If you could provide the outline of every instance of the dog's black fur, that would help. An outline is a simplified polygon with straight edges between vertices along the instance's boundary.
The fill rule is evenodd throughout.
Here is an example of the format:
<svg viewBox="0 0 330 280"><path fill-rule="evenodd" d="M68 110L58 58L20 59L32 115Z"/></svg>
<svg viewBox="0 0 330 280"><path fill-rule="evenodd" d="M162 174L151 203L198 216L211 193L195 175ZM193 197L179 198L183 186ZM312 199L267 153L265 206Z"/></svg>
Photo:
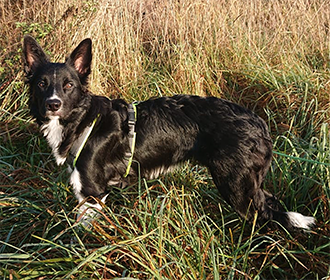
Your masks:
<svg viewBox="0 0 330 280"><path fill-rule="evenodd" d="M234 103L219 98L181 95L170 97L153 98L137 104L136 141L134 161L127 178L122 177L127 167L126 152L130 150L128 138L129 131L128 118L128 104L120 99L113 100L90 93L87 88L92 56L91 39L84 39L64 63L51 63L37 42L28 35L24 39L24 49L25 71L30 90L30 109L52 148L58 165L68 161L70 153L75 153L92 122L96 119L96 123L79 157L71 176L71 182L79 202L90 196L102 198L106 195L108 187L136 182L139 170L142 177L153 178L188 159L193 159L203 165L207 166L221 195L240 215L250 221L258 210L257 222L259 226L273 219L288 229L299 227L307 229L314 222L313 218L292 212L283 212L273 209L277 202L274 197L262 189L262 183L271 163L272 153L272 142L265 122L254 113Z"/></svg>

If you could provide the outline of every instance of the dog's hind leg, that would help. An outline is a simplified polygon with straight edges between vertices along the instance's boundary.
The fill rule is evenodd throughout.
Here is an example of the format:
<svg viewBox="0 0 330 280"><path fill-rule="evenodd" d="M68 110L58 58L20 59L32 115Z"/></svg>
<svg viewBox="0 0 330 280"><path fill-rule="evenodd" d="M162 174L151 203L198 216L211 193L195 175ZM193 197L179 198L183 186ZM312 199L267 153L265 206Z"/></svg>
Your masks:
<svg viewBox="0 0 330 280"><path fill-rule="evenodd" d="M264 195L262 191L258 191L258 188L255 183L247 174L245 175L238 171L238 168L229 167L227 162L226 166L227 172L220 166L213 166L209 167L212 176L215 184L222 197L226 200L242 218L246 218L250 222L252 221L254 214L255 210L263 211L266 206L265 205L266 200Z"/></svg>
<svg viewBox="0 0 330 280"><path fill-rule="evenodd" d="M272 196L267 192L263 190L261 186L265 175L268 169L268 162L263 166L252 163L246 164L238 160L234 161L230 161L223 165L219 162L215 162L208 167L216 185L220 193L223 197L236 211L241 217L245 218L251 223L255 214L257 211L257 219L256 224L259 227L267 223L267 226L273 228L277 228L279 223L288 230L291 230L298 228L309 229L314 223L314 218L304 216L298 213L292 212L283 212L279 203L276 198Z"/></svg>

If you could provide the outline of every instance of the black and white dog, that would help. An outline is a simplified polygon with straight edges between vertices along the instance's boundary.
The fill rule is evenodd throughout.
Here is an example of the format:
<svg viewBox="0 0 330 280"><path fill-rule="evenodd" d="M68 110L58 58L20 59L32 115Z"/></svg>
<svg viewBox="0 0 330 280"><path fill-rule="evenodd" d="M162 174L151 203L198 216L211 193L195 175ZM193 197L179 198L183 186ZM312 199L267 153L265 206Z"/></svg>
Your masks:
<svg viewBox="0 0 330 280"><path fill-rule="evenodd" d="M216 186L223 197L241 216L251 221L257 211L257 223L259 227L269 221L269 225L274 226L279 223L290 230L297 228L309 229L314 223L314 218L305 216L295 212L281 212L277 206L278 201L271 195L262 189L261 185L268 170L272 159L272 142L265 122L254 113L236 104L218 98L181 95L170 97L153 98L135 105L129 104L120 99L111 100L105 97L94 95L88 91L88 77L91 71L92 45L90 38L83 40L71 54L64 63L51 63L39 44L31 36L24 36L24 47L25 73L30 89L30 110L39 125L51 148L58 165L69 163L71 174L70 180L76 197L80 203L87 197L96 197L105 202L108 187L136 182L138 175L147 178L154 178L188 159L192 159L208 167ZM100 204L94 204L94 208L100 208Z"/></svg>

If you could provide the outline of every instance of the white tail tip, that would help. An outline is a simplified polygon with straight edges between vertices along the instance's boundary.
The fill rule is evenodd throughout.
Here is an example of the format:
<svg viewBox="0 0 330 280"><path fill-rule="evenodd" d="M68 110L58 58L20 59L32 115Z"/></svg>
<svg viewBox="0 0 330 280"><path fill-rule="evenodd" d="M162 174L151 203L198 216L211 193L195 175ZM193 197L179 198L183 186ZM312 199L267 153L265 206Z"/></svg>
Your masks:
<svg viewBox="0 0 330 280"><path fill-rule="evenodd" d="M295 228L300 228L308 230L315 224L315 220L314 217L305 216L299 213L295 212L286 212L287 215L292 226L297 227Z"/></svg>

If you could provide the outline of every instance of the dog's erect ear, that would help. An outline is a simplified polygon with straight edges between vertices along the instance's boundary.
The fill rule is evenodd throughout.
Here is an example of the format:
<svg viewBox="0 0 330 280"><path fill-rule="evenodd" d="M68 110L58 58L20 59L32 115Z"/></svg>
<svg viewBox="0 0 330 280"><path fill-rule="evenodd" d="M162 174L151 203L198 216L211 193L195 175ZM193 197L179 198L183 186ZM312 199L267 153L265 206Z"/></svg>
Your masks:
<svg viewBox="0 0 330 280"><path fill-rule="evenodd" d="M27 34L24 38L23 44L24 64L24 70L27 77L32 76L35 71L38 67L49 62L48 56L46 55L40 46L34 38L28 35Z"/></svg>
<svg viewBox="0 0 330 280"><path fill-rule="evenodd" d="M67 63L74 67L78 73L82 83L85 84L88 76L89 75L91 71L92 51L92 43L91 39L87 38L88 39L83 40L74 50L71 54L66 63Z"/></svg>

